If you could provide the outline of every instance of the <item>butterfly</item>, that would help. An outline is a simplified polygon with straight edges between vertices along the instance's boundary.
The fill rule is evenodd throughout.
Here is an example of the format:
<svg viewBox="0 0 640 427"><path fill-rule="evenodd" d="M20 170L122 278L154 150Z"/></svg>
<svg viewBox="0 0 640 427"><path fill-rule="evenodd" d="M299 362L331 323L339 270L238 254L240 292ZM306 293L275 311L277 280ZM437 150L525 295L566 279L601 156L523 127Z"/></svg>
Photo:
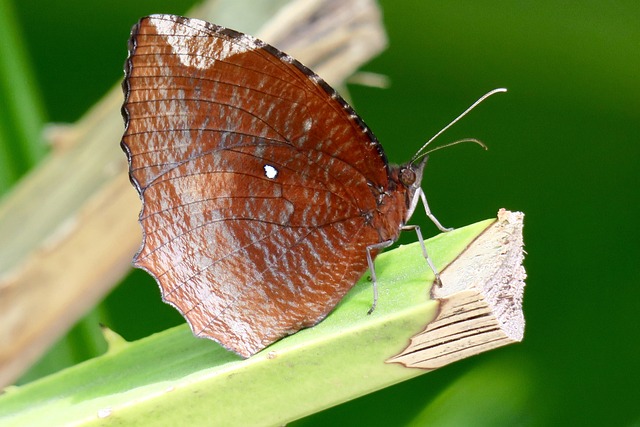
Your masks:
<svg viewBox="0 0 640 427"><path fill-rule="evenodd" d="M154 15L142 18L132 29L123 85L125 100L122 109L126 129L120 144L128 157L130 177L143 202L139 218L143 231L143 243L133 262L153 276L160 286L163 300L181 311L196 336L210 338L246 358L281 338L318 323L330 312L369 267L375 287L374 257L383 249L397 240L402 229L418 229L406 224L421 198L435 225L446 231L430 213L420 185L427 156L417 154L409 163L399 166L390 165L377 138L344 99L315 73L286 54L254 37L200 20L170 15Z"/></svg>

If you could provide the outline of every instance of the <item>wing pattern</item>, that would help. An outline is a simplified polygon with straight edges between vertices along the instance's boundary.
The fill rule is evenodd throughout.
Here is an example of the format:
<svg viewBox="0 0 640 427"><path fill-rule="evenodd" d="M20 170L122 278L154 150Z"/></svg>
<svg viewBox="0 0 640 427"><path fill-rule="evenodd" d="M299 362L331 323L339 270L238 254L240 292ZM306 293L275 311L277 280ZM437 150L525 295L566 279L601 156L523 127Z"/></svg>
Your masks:
<svg viewBox="0 0 640 427"><path fill-rule="evenodd" d="M167 15L155 15L142 19L132 30L125 73L123 115L127 126L121 143L129 159L131 180L144 202L140 217L144 242L133 263L153 275L161 287L164 300L177 308L185 317L196 335L211 338L246 358L284 336L321 321L367 269L366 247L380 241L380 235L370 222L378 204L371 188L387 188L390 170L380 144L351 107L320 78L297 61L257 39L203 21Z"/></svg>

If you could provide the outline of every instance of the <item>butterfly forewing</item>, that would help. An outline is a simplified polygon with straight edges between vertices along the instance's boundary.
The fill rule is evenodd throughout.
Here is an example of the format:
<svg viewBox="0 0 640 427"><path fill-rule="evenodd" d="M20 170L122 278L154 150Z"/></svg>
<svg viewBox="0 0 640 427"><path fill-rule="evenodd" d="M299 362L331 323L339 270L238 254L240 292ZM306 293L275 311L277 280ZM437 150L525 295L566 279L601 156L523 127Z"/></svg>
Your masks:
<svg viewBox="0 0 640 427"><path fill-rule="evenodd" d="M126 129L122 144L129 158L131 179L141 195L143 206L140 217L145 239L134 263L150 272L160 284L164 300L180 309L197 335L211 338L246 357L285 335L322 320L366 269L366 247L381 240L379 234L370 222L377 205L372 189L386 188L389 168L379 143L350 107L324 82L301 64L270 46L248 36L198 20L165 15L143 18L132 30L124 87L126 100L123 107Z"/></svg>

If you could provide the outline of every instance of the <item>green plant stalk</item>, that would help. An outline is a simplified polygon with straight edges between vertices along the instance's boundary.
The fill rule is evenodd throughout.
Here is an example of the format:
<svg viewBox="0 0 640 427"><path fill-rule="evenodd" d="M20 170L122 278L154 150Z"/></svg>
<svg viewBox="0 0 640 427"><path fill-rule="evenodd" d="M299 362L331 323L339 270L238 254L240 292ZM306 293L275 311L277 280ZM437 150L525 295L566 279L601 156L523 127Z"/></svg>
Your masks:
<svg viewBox="0 0 640 427"><path fill-rule="evenodd" d="M46 148L41 135L45 115L41 100L37 90L34 77L24 48L12 5L10 1L0 1L0 69L0 102L2 107L0 111L0 195L7 191L16 180L44 156Z"/></svg>
<svg viewBox="0 0 640 427"><path fill-rule="evenodd" d="M380 299L373 315L366 315L372 301L371 284L366 274L330 315L317 326L299 332L276 343L246 361L211 341L195 339L185 325L130 343L116 342L106 354L26 385L9 389L0 399L0 425L106 425L120 423L128 425L179 425L188 420L190 425L265 425L282 424L426 372L384 362L404 348L412 335L424 328L436 315L439 304L429 298L429 288L433 278L416 243L380 255L376 262ZM437 236L427 241L427 248L437 268L442 269L451 262L483 231L495 221L486 220L475 224Z"/></svg>

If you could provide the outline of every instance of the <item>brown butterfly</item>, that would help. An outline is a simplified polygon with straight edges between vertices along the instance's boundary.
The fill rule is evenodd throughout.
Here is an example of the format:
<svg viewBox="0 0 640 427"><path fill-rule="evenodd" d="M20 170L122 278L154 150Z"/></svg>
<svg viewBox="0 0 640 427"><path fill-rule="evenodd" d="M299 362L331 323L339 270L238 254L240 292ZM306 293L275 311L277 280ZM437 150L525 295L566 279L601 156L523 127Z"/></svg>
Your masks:
<svg viewBox="0 0 640 427"><path fill-rule="evenodd" d="M430 214L420 184L426 159L425 153L417 155L403 166L389 166L381 144L352 108L322 79L294 59L258 39L207 22L170 15L155 15L143 18L132 30L123 86L125 101L122 110L126 128L121 144L129 159L130 177L144 204L139 219L143 229L143 244L133 264L149 272L160 285L164 301L180 310L196 336L211 338L246 358L282 337L322 321L370 266L375 289L373 259L380 250L396 241L402 229L418 227L405 225L421 197L434 223L445 230Z"/></svg>

